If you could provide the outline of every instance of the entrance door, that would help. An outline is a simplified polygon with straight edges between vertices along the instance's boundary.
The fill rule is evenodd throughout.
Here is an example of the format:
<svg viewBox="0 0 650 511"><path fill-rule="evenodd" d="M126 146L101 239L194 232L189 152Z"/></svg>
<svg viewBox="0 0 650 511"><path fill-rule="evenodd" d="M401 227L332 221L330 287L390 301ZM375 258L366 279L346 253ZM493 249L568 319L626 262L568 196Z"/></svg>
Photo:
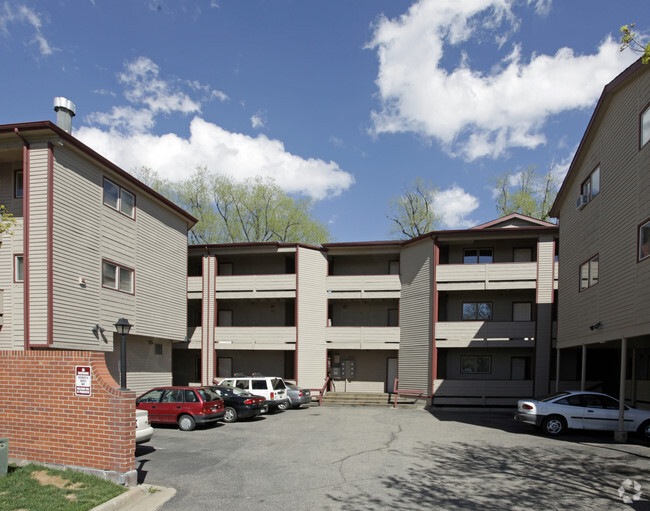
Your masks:
<svg viewBox="0 0 650 511"><path fill-rule="evenodd" d="M233 377L232 370L232 357L218 357L218 377Z"/></svg>
<svg viewBox="0 0 650 511"><path fill-rule="evenodd" d="M393 393L395 380L398 376L398 358L387 358L387 367L386 384L386 388L385 392L389 393Z"/></svg>

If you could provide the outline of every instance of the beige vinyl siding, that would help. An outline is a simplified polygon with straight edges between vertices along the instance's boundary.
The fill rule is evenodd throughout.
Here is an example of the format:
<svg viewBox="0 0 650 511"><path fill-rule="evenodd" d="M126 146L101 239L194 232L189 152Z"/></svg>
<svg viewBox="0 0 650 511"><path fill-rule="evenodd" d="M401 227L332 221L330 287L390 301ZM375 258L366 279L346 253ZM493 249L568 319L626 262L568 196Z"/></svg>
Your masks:
<svg viewBox="0 0 650 511"><path fill-rule="evenodd" d="M647 313L647 303L648 273L637 260L637 225L648 216L648 203L650 147L638 150L639 113L650 101L650 71L643 69L616 91L604 106L577 162L575 176L567 186L567 194L560 211L560 271L558 346L565 347L595 343L622 337L650 333L650 317ZM600 194L581 210L575 210L575 202L580 192L581 184L600 162ZM579 265L599 254L599 284L580 292L578 288ZM598 322L605 326L597 331L591 331L588 327Z"/></svg>
<svg viewBox="0 0 650 511"><path fill-rule="evenodd" d="M167 209L129 183L123 181L93 162L65 148L54 147L54 180L53 273L54 307L54 346L59 348L113 350L111 335L118 318L125 317L134 325L131 334L181 340L186 336L186 281L185 270L187 262L186 220ZM135 295L102 287L102 259L135 270ZM135 220L103 204L103 180L105 176L136 196ZM107 331L98 339L91 331L97 323ZM85 286L78 283L80 278L85 279Z"/></svg>
<svg viewBox="0 0 650 511"><path fill-rule="evenodd" d="M131 390L135 391L137 396L157 386L167 386L172 384L172 343L167 340L128 335L127 340L127 387ZM115 381L119 384L120 380L119 366L120 354L120 340L118 335L114 333L115 341L115 351L106 354L107 366ZM160 345L162 349L162 355L155 354L156 345Z"/></svg>
<svg viewBox="0 0 650 511"><path fill-rule="evenodd" d="M15 349L22 350L24 346L24 283L14 283L14 255L24 253L23 240L23 218L16 218L16 224L13 230L13 235L8 232L2 233L2 245L0 249L0 288L3 294L3 325L0 329L0 349ZM0 192L4 191L4 187L0 187Z"/></svg>
<svg viewBox="0 0 650 511"><path fill-rule="evenodd" d="M216 279L215 277L217 269L217 260L214 256L203 257L203 262L202 275L203 279L202 296L202 333L201 356L201 384L206 385L211 384L216 371L215 362L215 318L218 308L214 292Z"/></svg>
<svg viewBox="0 0 650 511"><path fill-rule="evenodd" d="M48 175L48 149L47 144L32 144L30 151L29 183L25 183L25 188L29 186L29 224L28 228L29 246L29 255L26 263L29 267L29 280L27 292L29 293L29 343L36 345L43 345L47 343L47 328L48 312L47 308L48 296L47 276L48 248L47 222L48 216L48 199L47 195Z"/></svg>
<svg viewBox="0 0 650 511"><path fill-rule="evenodd" d="M298 385L309 388L322 388L326 374L326 337L327 301L326 284L327 262L324 254L320 251L299 246L297 258L298 279L297 304L297 337L296 355L298 362L298 370L297 377Z"/></svg>
<svg viewBox="0 0 650 511"><path fill-rule="evenodd" d="M434 248L433 241L427 239L404 247L401 254L400 269L402 285L400 304L400 339L398 369L399 385L400 390L417 390L431 393L432 336L433 310L433 288Z"/></svg>

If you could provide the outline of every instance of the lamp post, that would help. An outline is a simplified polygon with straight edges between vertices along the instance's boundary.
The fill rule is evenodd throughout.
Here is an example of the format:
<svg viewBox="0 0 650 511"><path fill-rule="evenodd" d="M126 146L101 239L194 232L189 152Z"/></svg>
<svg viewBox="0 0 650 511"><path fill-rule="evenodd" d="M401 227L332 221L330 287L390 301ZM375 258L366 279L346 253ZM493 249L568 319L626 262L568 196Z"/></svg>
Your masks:
<svg viewBox="0 0 650 511"><path fill-rule="evenodd" d="M117 333L120 335L121 341L121 351L120 355L121 373L121 385L120 390L128 390L126 384L126 337L129 333L132 326L126 318L120 318L114 325Z"/></svg>

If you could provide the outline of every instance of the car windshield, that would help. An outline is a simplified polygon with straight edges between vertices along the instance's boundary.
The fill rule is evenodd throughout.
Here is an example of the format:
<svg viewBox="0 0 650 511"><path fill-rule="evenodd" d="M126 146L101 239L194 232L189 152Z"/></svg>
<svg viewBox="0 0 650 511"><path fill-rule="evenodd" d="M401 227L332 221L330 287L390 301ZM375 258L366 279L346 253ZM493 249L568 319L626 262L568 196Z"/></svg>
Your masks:
<svg viewBox="0 0 650 511"><path fill-rule="evenodd" d="M551 401L557 398L558 398L570 395L570 393L568 392L558 392L553 394L539 398L538 401L545 402Z"/></svg>
<svg viewBox="0 0 650 511"><path fill-rule="evenodd" d="M220 398L217 393L210 389L206 388L199 388L195 390L199 393L199 394L204 402L215 401L219 400Z"/></svg>
<svg viewBox="0 0 650 511"><path fill-rule="evenodd" d="M293 384L286 382L285 383L286 387L293 390L299 390L299 387Z"/></svg>
<svg viewBox="0 0 650 511"><path fill-rule="evenodd" d="M276 390L280 389L284 389L286 388L283 380L278 378L275 378L271 380L273 389Z"/></svg>

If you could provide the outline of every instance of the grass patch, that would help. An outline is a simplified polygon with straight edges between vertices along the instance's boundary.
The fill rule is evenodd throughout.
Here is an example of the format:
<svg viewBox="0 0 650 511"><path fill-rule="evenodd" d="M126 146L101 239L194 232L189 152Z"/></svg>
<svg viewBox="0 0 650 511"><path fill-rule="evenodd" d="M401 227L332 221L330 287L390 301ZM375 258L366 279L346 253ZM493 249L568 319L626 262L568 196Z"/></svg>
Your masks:
<svg viewBox="0 0 650 511"><path fill-rule="evenodd" d="M86 511L123 493L127 488L93 476L70 470L66 471L51 469L35 465L28 465L23 467L10 466L7 475L0 478L0 510L7 511Z"/></svg>

